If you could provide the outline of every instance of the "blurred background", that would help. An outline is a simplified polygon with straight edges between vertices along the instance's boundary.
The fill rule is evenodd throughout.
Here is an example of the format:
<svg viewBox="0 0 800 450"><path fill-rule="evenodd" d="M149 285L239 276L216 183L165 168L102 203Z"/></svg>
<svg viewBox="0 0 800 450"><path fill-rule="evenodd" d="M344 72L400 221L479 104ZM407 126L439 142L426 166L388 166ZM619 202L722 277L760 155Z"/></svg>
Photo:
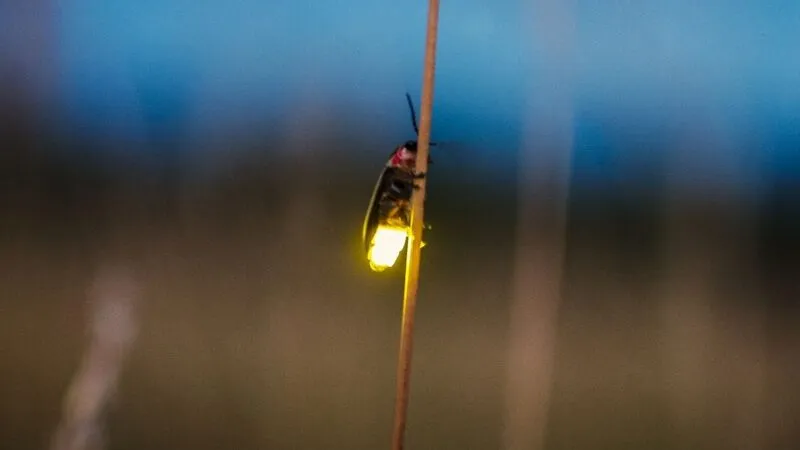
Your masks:
<svg viewBox="0 0 800 450"><path fill-rule="evenodd" d="M403 93L420 99L427 1L187 1L0 1L0 440L13 448L206 449L389 448L402 295L403 261L386 273L371 273L360 245L361 225L374 183L393 146L414 137ZM427 245L423 254L407 438L407 448L465 449L790 449L800 442L799 276L800 184L800 3L788 1L654 1L462 0L441 5L432 138L447 144L434 150L426 200ZM105 439L83 445L87 433Z"/></svg>

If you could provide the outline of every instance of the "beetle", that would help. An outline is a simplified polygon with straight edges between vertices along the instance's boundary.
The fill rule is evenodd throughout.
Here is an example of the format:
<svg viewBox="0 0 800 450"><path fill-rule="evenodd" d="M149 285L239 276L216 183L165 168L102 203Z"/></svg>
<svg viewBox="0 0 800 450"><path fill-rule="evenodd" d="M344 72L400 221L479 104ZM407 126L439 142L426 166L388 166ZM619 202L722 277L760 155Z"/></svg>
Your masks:
<svg viewBox="0 0 800 450"><path fill-rule="evenodd" d="M414 182L426 175L415 173L417 149L417 140L409 140L394 148L388 159L373 190L364 221L362 233L363 247L372 270L380 272L392 266L403 249L410 229L411 198L417 187ZM410 95L406 92L406 97L410 111L413 128L418 137L418 131L415 109ZM437 145L430 142L431 146ZM429 164L433 161L429 158Z"/></svg>

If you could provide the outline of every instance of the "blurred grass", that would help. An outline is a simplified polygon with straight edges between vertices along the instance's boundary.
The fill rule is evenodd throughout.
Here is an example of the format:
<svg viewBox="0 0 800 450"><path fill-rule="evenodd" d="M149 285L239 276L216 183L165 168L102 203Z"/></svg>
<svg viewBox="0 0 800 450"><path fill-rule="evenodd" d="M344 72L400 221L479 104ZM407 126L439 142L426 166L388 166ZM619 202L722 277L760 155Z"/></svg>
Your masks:
<svg viewBox="0 0 800 450"><path fill-rule="evenodd" d="M246 160L220 171L214 182L199 177L172 191L150 180L147 170L103 165L31 167L29 173L52 175L22 176L3 194L9 208L0 238L3 300L0 318L0 374L0 438L19 449L42 448L57 422L62 396L84 344L84 296L94 268L110 258L128 261L145 283L141 333L123 375L121 389L110 416L110 448L379 448L389 443L403 268L378 276L370 272L360 253L360 223L382 160L322 167L278 157ZM660 310L663 299L663 232L658 194L633 199L577 193L571 211L565 298L559 323L555 382L548 448L685 448L687 436L677 434L669 408L671 368L663 357L664 333ZM423 264L408 436L409 447L498 448L501 444L505 349L515 201L512 179L490 186L478 168L434 166L426 208L432 226ZM707 448L731 448L728 433L740 426L733 397L749 378L734 371L759 363L757 348L743 345L736 328L760 304L778 305L790 282L754 272L750 281L722 276L701 301L711 309L710 334L704 380L696 380L707 406L688 430ZM792 353L798 341L797 321L769 308L767 333L766 440L775 449L796 438L791 419L800 402L791 387L799 368ZM709 249L732 245L723 234L731 219L724 204L699 198L692 210L704 236L722 236ZM736 289L741 281L760 286L755 292Z"/></svg>

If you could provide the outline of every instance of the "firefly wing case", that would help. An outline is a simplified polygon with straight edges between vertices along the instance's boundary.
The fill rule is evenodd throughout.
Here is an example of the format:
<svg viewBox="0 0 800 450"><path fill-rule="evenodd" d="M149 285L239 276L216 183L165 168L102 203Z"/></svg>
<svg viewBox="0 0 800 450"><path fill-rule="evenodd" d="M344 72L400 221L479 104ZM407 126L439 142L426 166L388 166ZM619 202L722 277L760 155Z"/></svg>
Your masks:
<svg viewBox="0 0 800 450"><path fill-rule="evenodd" d="M362 239L365 251L368 251L374 234L379 224L394 220L401 220L404 226L409 226L408 205L413 189L413 179L411 174L407 174L404 170L394 167L385 167L376 184L368 208L363 227Z"/></svg>

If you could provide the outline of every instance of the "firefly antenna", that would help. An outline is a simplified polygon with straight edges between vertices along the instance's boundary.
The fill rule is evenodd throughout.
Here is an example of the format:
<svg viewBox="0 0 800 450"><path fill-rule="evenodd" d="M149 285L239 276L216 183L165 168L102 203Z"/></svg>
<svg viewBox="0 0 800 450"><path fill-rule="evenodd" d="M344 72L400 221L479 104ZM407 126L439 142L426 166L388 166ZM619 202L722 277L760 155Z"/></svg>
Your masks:
<svg viewBox="0 0 800 450"><path fill-rule="evenodd" d="M417 123L415 108L413 102L413 101L408 92L406 92L406 97L409 107L411 115L412 124L416 135L419 136L419 131ZM438 144L435 142L430 142L429 145L431 146L435 146Z"/></svg>
<svg viewBox="0 0 800 450"><path fill-rule="evenodd" d="M413 102L408 92L406 94L406 98L410 109L412 124L415 131L415 133L418 137L419 133L415 110Z"/></svg>

